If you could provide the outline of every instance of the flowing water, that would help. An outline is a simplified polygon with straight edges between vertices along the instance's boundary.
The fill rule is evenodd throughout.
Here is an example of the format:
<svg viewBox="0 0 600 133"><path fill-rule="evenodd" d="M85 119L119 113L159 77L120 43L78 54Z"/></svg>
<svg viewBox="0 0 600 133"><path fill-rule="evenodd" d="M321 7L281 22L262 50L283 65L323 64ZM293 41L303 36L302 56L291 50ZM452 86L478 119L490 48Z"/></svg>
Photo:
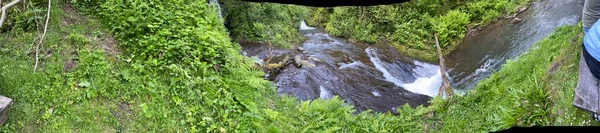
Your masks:
<svg viewBox="0 0 600 133"><path fill-rule="evenodd" d="M271 48L270 52L267 45L247 42L240 42L246 55L255 58L260 63L264 63L272 56L270 63L280 62L285 56L293 57L298 54L302 59L313 63L315 67L297 67L290 63L280 70L268 70L267 78L277 84L277 93L293 95L301 100L307 100L319 98L327 99L336 95L355 107L359 112L368 109L380 112L394 110L398 107L407 104L413 107L420 105L427 105L432 96L437 95L441 82L441 75L439 66L412 59L402 55L387 45L355 43L331 36L319 29L315 29L302 22L300 28L306 39L300 46L305 50L301 51ZM513 23L509 20L501 20L482 29L480 33L465 37L464 41L458 49L445 58L453 86L459 91L472 88L480 80L488 77L493 71L498 70L505 60L516 57L529 49L531 45L551 33L555 27L567 24L575 24L580 20L582 7L582 0L545 0L538 2L534 2L530 8L517 17L524 20L518 23Z"/></svg>
<svg viewBox="0 0 600 133"><path fill-rule="evenodd" d="M531 3L530 9L517 16L524 21L514 23L510 20L504 20L490 25L483 29L477 34L466 36L459 48L447 57L445 57L448 72L452 80L453 88L458 88L458 92L473 88L479 81L488 77L495 71L499 70L502 64L506 63L506 59L514 59L523 53L528 51L532 44L539 41L553 32L555 28L564 25L570 25L577 24L581 19L581 14L583 6L583 0L544 0Z"/></svg>
<svg viewBox="0 0 600 133"><path fill-rule="evenodd" d="M280 71L278 75L270 78L276 82L277 90L280 94L290 94L302 100L308 100L318 98L330 98L334 95L338 95L349 103L353 104L359 111L366 109L371 109L377 111L383 111L392 110L406 103L414 107L420 105L426 105L431 96L438 92L428 92L423 90L436 90L434 89L424 89L420 85L410 84L416 81L423 82L431 82L430 77L434 76L439 69L436 65L424 63L402 56L391 49L374 45L370 45L358 43L350 43L342 39L336 38L322 32L305 33L306 40L302 45L304 52L294 50L272 49L271 53L274 57L270 63L274 63L280 61L285 55L301 55L303 59L308 60L316 65L315 67L307 68L303 67L299 68L293 65L288 65ZM269 54L267 46L259 44L245 43L241 43L248 56L266 60ZM411 89L418 92L423 93L412 93ZM436 76L432 78L436 81ZM440 87L434 85L433 88Z"/></svg>

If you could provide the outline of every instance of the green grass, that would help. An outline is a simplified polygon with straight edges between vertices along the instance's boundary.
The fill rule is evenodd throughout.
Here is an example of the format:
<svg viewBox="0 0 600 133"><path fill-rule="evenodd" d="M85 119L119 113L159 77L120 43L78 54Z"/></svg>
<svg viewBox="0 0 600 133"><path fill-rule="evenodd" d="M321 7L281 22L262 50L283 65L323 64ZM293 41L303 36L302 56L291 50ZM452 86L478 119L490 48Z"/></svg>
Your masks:
<svg viewBox="0 0 600 133"><path fill-rule="evenodd" d="M577 68L582 39L580 24L576 26L565 26L557 28L555 32L543 40L535 44L532 50L516 59L508 61L499 72L480 82L476 87L474 92L470 92L463 96L455 97L451 100L442 104L448 108L439 108L436 119L441 120L442 126L439 130L446 132L457 131L465 132L482 131L495 131L515 126L567 125L600 125L599 123L589 121L589 114L572 106L573 95L577 80ZM549 69L555 65L559 67L553 73Z"/></svg>
<svg viewBox="0 0 600 133"><path fill-rule="evenodd" d="M111 35L104 31L102 25L92 19L89 20L77 14L61 10L62 5L56 3L52 8L52 15L46 37L40 51L40 67L37 72L33 73L34 59L34 48L30 49L33 39L36 35L35 32L25 32L17 30L1 34L0 41L7 43L2 44L0 56L0 94L7 96L14 99L10 112L10 116L7 123L0 129L18 132L39 132L44 131L75 132L115 132L121 125L119 121L129 119L125 111L120 111L118 105L124 99L119 96L118 86L114 86L117 81L110 76L112 71L119 68L110 64L110 57L105 57L100 45L102 41ZM73 58L77 61L77 67L69 72L63 71L64 63ZM90 86L83 88L76 84L89 81ZM113 113L121 113L118 119Z"/></svg>
<svg viewBox="0 0 600 133"><path fill-rule="evenodd" d="M243 61L233 62L241 67L228 67L229 73L210 73L204 77L196 75L188 82L179 81L189 75L163 75L154 71L142 73L137 71L135 60L130 63L127 48L120 54L114 54L104 50L105 46L115 43L107 40L114 39L112 33L108 31L111 27L85 15L63 10L68 3L57 1L52 11L53 15L41 54L41 67L37 72L33 72L34 56L29 48L35 35L34 31L26 32L17 30L0 34L0 42L7 42L0 45L0 94L14 99L8 122L0 130L6 132L225 132L241 132L245 131L266 132L483 132L500 130L515 126L560 125L600 125L590 120L587 113L572 106L573 94L577 79L577 70L581 39L581 25L560 27L551 35L533 46L531 50L517 59L509 62L499 71L479 84L473 92L444 101L438 97L433 100L433 106L412 109L407 106L399 109L399 115L392 115L388 113L376 113L368 111L356 114L354 109L339 98L299 102L293 97L277 95L273 86L260 79L264 73L245 66ZM77 65L70 71L64 71L64 64L73 58ZM556 70L550 73L549 69L558 65ZM433 117L428 115L429 111L434 111ZM123 46L119 40L117 49Z"/></svg>

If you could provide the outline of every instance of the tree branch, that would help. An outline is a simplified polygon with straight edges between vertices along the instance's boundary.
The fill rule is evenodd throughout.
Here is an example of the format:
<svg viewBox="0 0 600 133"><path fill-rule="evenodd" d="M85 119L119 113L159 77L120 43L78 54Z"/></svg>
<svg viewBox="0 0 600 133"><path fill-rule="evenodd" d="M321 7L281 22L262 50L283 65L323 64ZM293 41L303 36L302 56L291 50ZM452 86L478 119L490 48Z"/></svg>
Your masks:
<svg viewBox="0 0 600 133"><path fill-rule="evenodd" d="M11 7L15 5L22 0L16 0L4 6L0 9L0 11L2 14L2 16L0 18L0 28L2 28L3 23L6 17L7 12L6 10ZM1 0L0 2L1 4Z"/></svg>
<svg viewBox="0 0 600 133"><path fill-rule="evenodd" d="M42 43L45 36L46 35L48 26L49 20L51 16L50 17L51 4L51 0L48 0L48 7L47 11L46 20L44 28L44 31L41 37L37 46L36 47L36 57L34 69L33 71L36 72L39 60L38 56L39 54L39 47Z"/></svg>
<svg viewBox="0 0 600 133"><path fill-rule="evenodd" d="M441 51L441 47L440 47L438 39L436 34L434 32L434 35L436 43L437 51L439 58L440 66L440 70L442 78L442 84L440 87L440 89L438 95L441 96L442 96L444 91L445 91L445 93L448 98L452 96L453 95L453 91L451 87L450 86L449 80L446 74L446 68L444 63L443 54Z"/></svg>

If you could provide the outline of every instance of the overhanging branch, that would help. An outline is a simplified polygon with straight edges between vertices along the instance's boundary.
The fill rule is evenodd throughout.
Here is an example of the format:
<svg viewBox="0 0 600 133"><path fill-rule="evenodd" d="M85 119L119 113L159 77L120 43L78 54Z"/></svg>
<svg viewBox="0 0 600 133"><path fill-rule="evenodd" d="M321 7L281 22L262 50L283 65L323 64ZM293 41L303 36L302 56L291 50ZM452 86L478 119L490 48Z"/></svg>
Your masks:
<svg viewBox="0 0 600 133"><path fill-rule="evenodd" d="M4 20L5 20L7 12L7 9L15 5L22 0L16 0L14 1L10 3L9 3L1 8L0 11L2 14L2 16L0 18L0 28L2 28ZM0 4L1 2L3 0L0 0Z"/></svg>

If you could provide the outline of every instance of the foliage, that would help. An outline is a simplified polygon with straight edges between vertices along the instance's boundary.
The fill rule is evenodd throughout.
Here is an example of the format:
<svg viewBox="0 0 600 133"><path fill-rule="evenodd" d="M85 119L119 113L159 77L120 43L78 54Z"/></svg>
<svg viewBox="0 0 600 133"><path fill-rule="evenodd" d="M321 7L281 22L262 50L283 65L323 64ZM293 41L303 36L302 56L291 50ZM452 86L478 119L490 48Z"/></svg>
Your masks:
<svg viewBox="0 0 600 133"><path fill-rule="evenodd" d="M313 7L308 7L308 12L305 19L305 23L310 26L319 27L324 28L329 19L331 12L332 14L333 8L329 8Z"/></svg>
<svg viewBox="0 0 600 133"><path fill-rule="evenodd" d="M335 7L327 22L326 30L331 34L370 43L388 43L395 47L402 53L417 58L432 61L436 60L435 42L432 34L436 32L444 36L441 43L444 53L447 54L453 51L461 40L463 36L471 25L484 25L493 21L501 15L514 12L517 5L523 5L528 3L528 1L511 0L502 0L498 2L490 0L475 0L461 1L439 0L419 0L399 4L364 7ZM318 12L314 14L323 16L311 18L325 18L327 14L321 14Z"/></svg>
<svg viewBox="0 0 600 133"><path fill-rule="evenodd" d="M25 31L30 31L42 29L40 26L41 24L43 27L43 23L45 19L45 15L47 10L47 1L39 0L32 0L27 2L27 3L24 7L22 2L12 7L7 10L7 17L0 31L1 32L20 30ZM7 3L11 1L5 1Z"/></svg>
<svg viewBox="0 0 600 133"><path fill-rule="evenodd" d="M233 38L239 40L243 39L249 41L265 43L270 43L283 48L291 48L293 44L298 43L304 38L299 33L300 21L304 18L307 11L306 7L291 5L268 3L254 3L237 0L223 0L225 18L229 26L230 32Z"/></svg>
<svg viewBox="0 0 600 133"><path fill-rule="evenodd" d="M449 44L453 44L453 38L460 38L464 37L465 33L467 29L466 29L465 25L469 24L469 18L470 18L469 14L467 14L457 10L453 10L449 12L446 15L434 18L429 19L430 24L431 23L433 31L435 31L436 32L439 39L440 47L444 48Z"/></svg>

